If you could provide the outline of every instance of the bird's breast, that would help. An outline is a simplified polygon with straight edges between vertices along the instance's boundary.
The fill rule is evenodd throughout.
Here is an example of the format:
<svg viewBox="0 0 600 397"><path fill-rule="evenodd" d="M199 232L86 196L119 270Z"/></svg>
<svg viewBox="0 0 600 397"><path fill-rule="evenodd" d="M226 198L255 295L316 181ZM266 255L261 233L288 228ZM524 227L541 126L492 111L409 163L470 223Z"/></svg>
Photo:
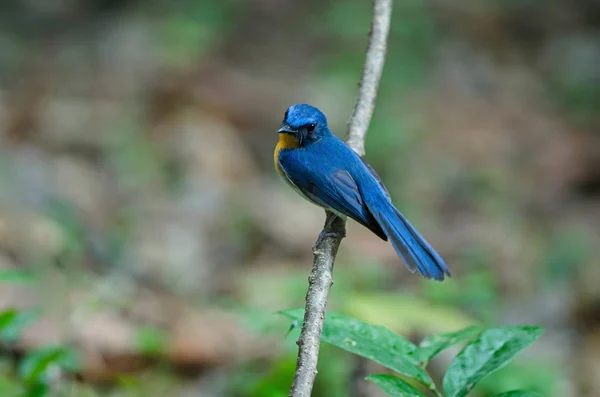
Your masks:
<svg viewBox="0 0 600 397"><path fill-rule="evenodd" d="M280 151L288 149L294 149L299 148L299 144L295 137L291 134L283 133L279 133L279 139L274 151L274 163L276 170L280 175L285 176L281 168L279 161Z"/></svg>

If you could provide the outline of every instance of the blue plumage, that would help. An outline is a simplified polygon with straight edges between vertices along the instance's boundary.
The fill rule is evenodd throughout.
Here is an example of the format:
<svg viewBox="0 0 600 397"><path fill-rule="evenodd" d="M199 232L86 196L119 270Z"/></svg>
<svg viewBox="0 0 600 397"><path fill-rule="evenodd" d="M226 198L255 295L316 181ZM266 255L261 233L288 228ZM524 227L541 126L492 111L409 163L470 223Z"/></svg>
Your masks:
<svg viewBox="0 0 600 397"><path fill-rule="evenodd" d="M287 111L279 132L280 139L275 151L275 164L277 169L291 186L306 199L339 215L348 216L365 226L381 238L390 241L398 254L413 273L417 269L425 277L443 281L445 275L450 276L450 272L442 259L416 230L394 206L385 187L376 173L370 166L342 141L331 133L328 127L326 118L317 108L307 105L292 105Z"/></svg>

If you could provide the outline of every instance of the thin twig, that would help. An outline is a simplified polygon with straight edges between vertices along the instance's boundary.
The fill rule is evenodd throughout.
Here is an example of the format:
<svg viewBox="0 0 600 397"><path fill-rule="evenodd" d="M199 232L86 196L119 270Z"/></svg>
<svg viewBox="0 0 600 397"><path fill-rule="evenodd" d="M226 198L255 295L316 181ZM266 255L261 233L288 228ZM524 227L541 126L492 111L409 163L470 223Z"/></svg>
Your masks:
<svg viewBox="0 0 600 397"><path fill-rule="evenodd" d="M347 142L350 147L356 151L359 155L364 156L365 152L365 139L375 106L376 97L385 61L387 40L390 24L392 8L392 0L374 0L373 7L373 18L370 33L370 38L365 61L359 87L359 93L353 113L349 123L348 137Z"/></svg>
<svg viewBox="0 0 600 397"><path fill-rule="evenodd" d="M327 217L323 231L328 237L324 238L314 249L313 267L309 279L309 286L306 298L304 320L300 336L297 342L299 349L295 373L289 397L310 397L316 375L320 341L329 291L333 281L332 275L335 258L341 241L345 235L345 221L331 213L327 212ZM392 8L392 0L373 0L373 16L365 62L360 82L360 86L356 104L350 121L347 141L348 145L360 155L364 155L364 142L374 109L379 83L383 69Z"/></svg>

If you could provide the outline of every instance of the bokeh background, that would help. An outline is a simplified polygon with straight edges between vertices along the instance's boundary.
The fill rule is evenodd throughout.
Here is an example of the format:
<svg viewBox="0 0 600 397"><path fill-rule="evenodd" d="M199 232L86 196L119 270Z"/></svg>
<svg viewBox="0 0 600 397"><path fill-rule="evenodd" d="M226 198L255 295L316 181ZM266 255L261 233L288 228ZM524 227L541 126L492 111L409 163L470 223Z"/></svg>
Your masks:
<svg viewBox="0 0 600 397"><path fill-rule="evenodd" d="M66 1L6 0L0 6L0 269L24 269L33 281L0 285L0 308L35 309L38 316L14 344L3 346L0 361L2 396L17 395L20 385L14 366L30 350L51 345L67 346L79 356L78 376L57 376L52 387L57 396L211 396L286 397L296 357L295 330L287 337L289 322L274 313L279 310L302 306L312 257L310 250L324 219L322 211L305 203L274 173L272 153L283 112L292 103L311 103L323 109L334 132L343 137L356 95L370 20L369 0L179 0L94 0ZM398 206L448 261L454 278L440 284L408 273L390 246L351 222L337 261L329 309L387 326L417 341L429 332L451 331L473 323L493 325L517 323L542 324L548 331L522 357L475 388L474 397L515 388L530 388L551 396L598 396L600 389L600 2L594 0L396 0L394 9L388 55L377 106L367 140L367 160L378 170ZM381 396L364 385L363 375L381 370L332 347L323 345L315 396ZM439 377L452 357L444 355L432 363Z"/></svg>

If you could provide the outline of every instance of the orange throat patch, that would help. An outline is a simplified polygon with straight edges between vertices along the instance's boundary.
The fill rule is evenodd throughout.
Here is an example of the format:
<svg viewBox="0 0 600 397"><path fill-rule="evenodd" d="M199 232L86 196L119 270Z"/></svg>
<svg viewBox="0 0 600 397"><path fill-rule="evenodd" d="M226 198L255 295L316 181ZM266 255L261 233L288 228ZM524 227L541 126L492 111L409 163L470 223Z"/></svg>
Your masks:
<svg viewBox="0 0 600 397"><path fill-rule="evenodd" d="M281 150L299 148L300 146L294 135L286 133L279 133L279 140L275 148L274 155L274 161L275 167L278 173L282 175L282 171L279 164L279 155Z"/></svg>

